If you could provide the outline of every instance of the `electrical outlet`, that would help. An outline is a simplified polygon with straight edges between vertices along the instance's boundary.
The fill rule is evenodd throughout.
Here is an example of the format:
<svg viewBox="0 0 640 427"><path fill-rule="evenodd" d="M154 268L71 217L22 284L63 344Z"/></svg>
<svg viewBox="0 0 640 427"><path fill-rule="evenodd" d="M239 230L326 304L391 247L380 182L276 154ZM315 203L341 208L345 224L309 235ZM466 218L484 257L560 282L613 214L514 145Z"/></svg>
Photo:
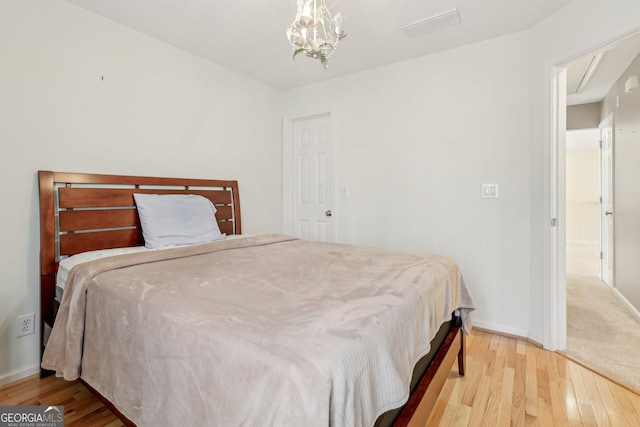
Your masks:
<svg viewBox="0 0 640 427"><path fill-rule="evenodd" d="M18 337L35 333L35 315L35 313L28 314L22 315L17 317L17 337Z"/></svg>

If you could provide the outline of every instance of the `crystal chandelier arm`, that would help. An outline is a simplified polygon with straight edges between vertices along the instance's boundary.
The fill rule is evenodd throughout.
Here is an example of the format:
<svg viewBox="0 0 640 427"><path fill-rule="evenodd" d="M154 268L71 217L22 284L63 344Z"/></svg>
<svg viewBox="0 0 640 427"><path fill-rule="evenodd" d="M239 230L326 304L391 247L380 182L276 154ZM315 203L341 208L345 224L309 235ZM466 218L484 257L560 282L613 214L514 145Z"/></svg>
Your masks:
<svg viewBox="0 0 640 427"><path fill-rule="evenodd" d="M315 26L314 24L313 31L314 45L317 45L317 34L318 16L318 12L316 2L316 0L313 0L314 12L314 20ZM322 18L322 15L319 16Z"/></svg>
<svg viewBox="0 0 640 427"><path fill-rule="evenodd" d="M321 19L321 20L323 32L323 41L326 42L328 38L328 34L326 26L326 21L323 15ZM324 7L323 12L326 13L330 24L329 23L330 30L333 24L333 20L330 13L326 7Z"/></svg>
<svg viewBox="0 0 640 427"><path fill-rule="evenodd" d="M294 49L293 58L300 53L305 53L306 56L319 60L325 69L328 67L328 59L333 53L340 40L346 35L342 29L342 22L343 18L341 13L332 14L326 4L326 0L297 0L297 13L294 21L287 29L287 37Z"/></svg>

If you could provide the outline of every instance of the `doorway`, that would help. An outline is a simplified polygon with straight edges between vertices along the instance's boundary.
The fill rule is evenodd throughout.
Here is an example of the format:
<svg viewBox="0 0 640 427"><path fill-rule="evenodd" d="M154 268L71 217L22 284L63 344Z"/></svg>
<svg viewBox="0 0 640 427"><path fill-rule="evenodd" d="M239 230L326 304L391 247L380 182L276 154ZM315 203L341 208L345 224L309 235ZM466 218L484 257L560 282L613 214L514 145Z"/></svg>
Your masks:
<svg viewBox="0 0 640 427"><path fill-rule="evenodd" d="M615 178L620 174L616 169L617 132L624 130L616 118L630 113L631 102L624 84L630 72L636 73L640 56L640 36L635 35L565 64L568 76L573 65L582 63L587 67L595 62L614 58L619 70L612 74L604 92L590 101L597 111L594 118L585 113L589 104L581 104L571 97L567 78L567 116L566 146L562 147L562 137L558 146L558 158L565 158L558 162L557 181L559 199L566 203L558 219L566 226L566 240L558 240L558 246L565 242L566 257L557 259L559 266L565 265L566 277L558 276L558 280L564 279L564 290L566 298L566 354L621 383L640 389L640 375L636 367L640 362L640 335L640 324L618 289L614 274L624 261L616 261L614 239L614 195L618 194ZM597 147L591 142L576 149L574 141L576 116L571 122L570 108L583 107L581 117L589 128L581 131L591 132L591 141L598 140ZM589 77L585 69L580 85ZM616 56L622 51L626 59ZM591 76L597 76L597 72L591 71ZM625 254L623 249L616 255ZM560 150L566 148L561 157ZM633 114L640 110L633 108Z"/></svg>
<svg viewBox="0 0 640 427"><path fill-rule="evenodd" d="M590 276L596 278L601 277L600 194L600 131L596 127L587 129L567 130L566 137L566 209L566 270L568 284L573 276Z"/></svg>
<svg viewBox="0 0 640 427"><path fill-rule="evenodd" d="M336 242L335 203L335 187L332 124L330 112L321 114L284 119L283 146L283 229L285 233L306 240L332 242Z"/></svg>
<svg viewBox="0 0 640 427"><path fill-rule="evenodd" d="M548 118L549 132L549 143L546 147L548 155L548 191L545 191L545 208L548 212L546 216L551 222L545 237L545 250L548 255L545 268L545 272L547 279L544 292L546 304L544 323L544 347L553 350L566 349L566 285L565 198L565 148L567 101L567 65L578 57L574 57L551 66L551 90L549 100L549 114ZM582 56L606 52L605 59L613 47L621 47L632 54L631 59L613 62L624 65L616 78L628 67L640 50L640 30L620 35L618 39L595 48ZM616 108L633 98L626 93L627 89L620 87L622 102L616 97L608 102ZM634 138L634 134L640 134L640 127L634 125L627 128L621 136ZM633 245L635 250L640 252L640 239L635 239ZM621 159L627 163L633 160L634 156L625 156ZM616 117L614 117L614 134L619 131ZM598 98L582 102L597 102L602 99L602 95ZM626 265L638 265L637 262L627 260ZM587 90L583 95L587 97L594 95ZM636 300L636 307L640 307L640 295ZM640 312L635 309L635 314L640 320ZM617 264L614 264L614 273L618 273ZM629 119L638 117L638 114L632 114ZM597 122L587 127L597 127ZM627 179L622 182L638 182ZM639 101L634 101L636 105L640 106ZM637 218L637 214L628 216ZM632 277L640 277L639 273ZM587 65L593 61L586 61ZM640 171L637 167L631 168ZM640 289L640 284L635 288Z"/></svg>

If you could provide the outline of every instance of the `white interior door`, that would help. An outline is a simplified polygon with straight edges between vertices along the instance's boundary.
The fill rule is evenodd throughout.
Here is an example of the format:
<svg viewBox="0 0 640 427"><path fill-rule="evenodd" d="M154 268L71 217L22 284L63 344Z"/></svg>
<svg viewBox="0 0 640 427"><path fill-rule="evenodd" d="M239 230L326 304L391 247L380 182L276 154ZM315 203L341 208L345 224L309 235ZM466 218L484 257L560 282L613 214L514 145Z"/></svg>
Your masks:
<svg viewBox="0 0 640 427"><path fill-rule="evenodd" d="M613 166L613 120L611 114L599 125L601 140L601 195L602 199L601 206L601 268L602 280L612 288L614 285L613 269L614 263L614 221Z"/></svg>
<svg viewBox="0 0 640 427"><path fill-rule="evenodd" d="M291 234L302 239L326 242L335 242L335 219L333 210L335 200L334 171L330 115L322 115L295 120L291 122L292 168L291 174L292 184L292 209Z"/></svg>

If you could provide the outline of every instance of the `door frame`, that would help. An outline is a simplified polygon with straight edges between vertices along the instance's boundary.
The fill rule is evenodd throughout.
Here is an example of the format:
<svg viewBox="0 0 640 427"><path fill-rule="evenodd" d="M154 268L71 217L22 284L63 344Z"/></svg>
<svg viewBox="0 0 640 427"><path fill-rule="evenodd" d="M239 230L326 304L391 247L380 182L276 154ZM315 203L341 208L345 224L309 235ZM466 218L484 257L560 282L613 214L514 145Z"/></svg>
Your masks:
<svg viewBox="0 0 640 427"><path fill-rule="evenodd" d="M565 59L551 66L549 71L551 78L550 95L548 99L545 124L546 130L544 145L545 170L544 177L544 220L547 227L555 217L556 226L550 225L544 233L544 307L543 344L544 348L552 351L566 349L567 338L566 309L566 231L565 227L566 217L565 207L566 199L566 161L565 157L566 143L566 69L565 64L579 57L601 49L611 47L625 39L640 34L640 27L634 29Z"/></svg>
<svg viewBox="0 0 640 427"><path fill-rule="evenodd" d="M566 67L562 65L552 65L551 70L551 88L548 142L545 146L549 158L548 173L545 177L548 183L545 187L545 220L547 227L544 238L544 249L547 256L545 260L544 313L544 333L543 342L544 348L552 351L565 349L567 340L566 301L566 167Z"/></svg>
<svg viewBox="0 0 640 427"><path fill-rule="evenodd" d="M294 122L311 119L319 117L329 117L331 151L332 155L332 167L329 173L333 174L333 188L329 190L333 192L334 198L337 203L336 192L336 161L335 148L336 134L334 126L334 120L335 116L333 110L327 109L311 113L301 113L283 117L282 126L282 205L283 212L282 219L282 229L284 234L293 235L293 215L294 211L293 182L293 147L292 143ZM332 236L332 241L337 242L338 219L336 214L338 210L335 205L332 209L334 226Z"/></svg>
<svg viewBox="0 0 640 427"><path fill-rule="evenodd" d="M611 153L612 159L611 164L611 168L608 168L610 185L611 208L614 213L612 218L613 224L611 235L609 241L611 244L610 252L611 262L615 266L615 172L615 162L614 116L613 111L611 112L599 123L600 141L600 192L601 196L600 211L600 249L601 253L600 272L600 279L611 288L615 288L615 270L612 265L611 276L609 281L605 281L604 256L605 234L606 230L605 223L605 207L603 197L605 178L604 170L602 162L602 157L604 148L602 142L602 132L604 128L608 126L611 130Z"/></svg>

